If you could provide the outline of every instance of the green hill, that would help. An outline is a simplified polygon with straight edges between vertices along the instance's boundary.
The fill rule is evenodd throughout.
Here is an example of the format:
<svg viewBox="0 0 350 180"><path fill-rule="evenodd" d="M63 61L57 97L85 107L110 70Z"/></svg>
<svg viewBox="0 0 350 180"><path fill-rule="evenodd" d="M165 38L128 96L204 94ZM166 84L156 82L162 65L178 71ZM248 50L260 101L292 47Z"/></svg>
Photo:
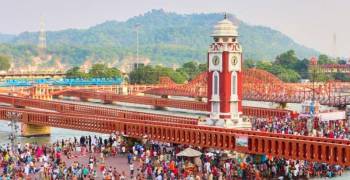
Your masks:
<svg viewBox="0 0 350 180"><path fill-rule="evenodd" d="M64 63L71 65L80 65L87 59L97 62L119 62L126 57L134 56L136 53L136 34L133 27L137 24L140 24L139 38L140 40L140 56L147 57L155 64L161 63L166 65L179 64L192 60L204 62L206 58L206 53L208 46L211 41L210 34L215 23L222 19L223 15L218 13L204 14L196 14L182 15L174 13L169 13L162 10L153 10L142 15L131 18L124 22L110 21L103 23L87 29L70 29L59 31L47 32L48 51ZM296 43L290 38L278 31L262 26L253 26L245 23L239 20L233 15L229 15L230 19L239 26L240 40L243 46L245 58L249 58L257 60L265 59L270 60L274 59L277 55L290 49L294 49L297 55L301 58L308 57L319 54L319 52ZM35 49L38 39L38 32L26 32L6 40L4 44L0 45L0 53L13 55L19 64L25 64L30 57L38 55Z"/></svg>

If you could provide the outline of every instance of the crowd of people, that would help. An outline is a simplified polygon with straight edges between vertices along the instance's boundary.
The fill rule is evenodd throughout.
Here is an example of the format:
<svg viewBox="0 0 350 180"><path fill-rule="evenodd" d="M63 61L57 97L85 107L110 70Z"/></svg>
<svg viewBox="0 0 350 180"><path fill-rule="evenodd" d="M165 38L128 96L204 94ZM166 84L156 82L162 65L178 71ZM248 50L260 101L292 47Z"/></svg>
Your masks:
<svg viewBox="0 0 350 180"><path fill-rule="evenodd" d="M111 150L116 148L115 143L117 140L114 136L104 139L101 137L82 136L79 140L77 138L58 141L51 145L31 143L23 144L19 143L15 145L6 144L0 145L0 163L2 171L0 171L0 179L42 179L46 180L67 179L106 179L105 177L111 174L118 174L120 180L121 179L126 178L125 172L117 173L116 167L106 166L105 160L106 154L114 154ZM120 150L125 151L125 146Z"/></svg>
<svg viewBox="0 0 350 180"><path fill-rule="evenodd" d="M108 138L85 136L57 141L51 145L27 144L18 144L14 147L8 144L0 145L0 160L1 166L0 175L1 179L45 179L49 180L64 179L109 179L113 180L134 179L154 179L158 180L169 179L173 180L178 179L198 180L199 179L254 179L286 177L301 177L306 178L314 176L333 177L342 174L345 167L337 165L330 165L319 163L261 156L230 153L218 151L210 151L203 149L197 149L202 155L195 157L182 157L176 155L187 147L180 145L173 145L150 141L151 140L141 142L128 138L124 138L120 135L112 135ZM117 165L108 160L117 158L124 162L124 166L129 166L125 169L122 169L114 165Z"/></svg>
<svg viewBox="0 0 350 180"><path fill-rule="evenodd" d="M344 139L350 139L350 132L348 128L347 122L346 120L326 121L322 121L315 119L311 125L311 131L308 130L307 119L305 118L300 118L294 119L290 117L276 117L272 118L267 118L269 119L261 118L251 118L252 126L253 130L287 134L302 135L314 136L319 137L335 138Z"/></svg>

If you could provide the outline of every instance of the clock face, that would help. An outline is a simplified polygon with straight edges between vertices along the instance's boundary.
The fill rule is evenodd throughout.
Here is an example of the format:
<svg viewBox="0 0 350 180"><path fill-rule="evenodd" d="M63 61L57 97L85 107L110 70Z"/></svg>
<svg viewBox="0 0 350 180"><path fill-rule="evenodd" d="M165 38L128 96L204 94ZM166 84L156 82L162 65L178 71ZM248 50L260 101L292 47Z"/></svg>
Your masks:
<svg viewBox="0 0 350 180"><path fill-rule="evenodd" d="M231 64L235 66L238 62L238 60L237 56L232 56L231 60Z"/></svg>
<svg viewBox="0 0 350 180"><path fill-rule="evenodd" d="M220 61L219 55L218 57L217 55L213 57L212 60L213 65L217 65L221 62Z"/></svg>

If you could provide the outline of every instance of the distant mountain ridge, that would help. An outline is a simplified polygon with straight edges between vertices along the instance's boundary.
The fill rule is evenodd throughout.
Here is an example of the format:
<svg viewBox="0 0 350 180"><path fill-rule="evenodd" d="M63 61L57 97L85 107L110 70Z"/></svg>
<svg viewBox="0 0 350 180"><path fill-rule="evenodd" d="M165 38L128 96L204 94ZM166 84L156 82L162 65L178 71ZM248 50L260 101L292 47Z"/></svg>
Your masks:
<svg viewBox="0 0 350 180"><path fill-rule="evenodd" d="M4 43L11 42L16 36L15 35L5 34L0 33L0 43Z"/></svg>
<svg viewBox="0 0 350 180"><path fill-rule="evenodd" d="M121 63L126 57L135 56L136 52L136 34L134 28L138 23L140 26L139 32L140 56L151 58L152 63L157 64L161 63L166 65L179 64L192 60L201 62L205 62L207 48L211 41L210 35L213 27L217 22L223 18L223 15L218 13L204 14L196 14L182 15L161 10L153 10L144 14L131 18L124 22L112 21L108 21L97 25L87 29L70 29L59 31L53 31L47 32L48 51L52 54L54 58L60 58L62 63L73 65L81 65L87 60L91 60L94 62L109 62L117 65ZM316 50L306 47L295 42L290 38L280 32L267 27L249 25L239 20L233 15L229 15L229 19L237 25L240 36L239 40L242 44L245 58L249 58L257 60L273 60L277 55L290 49L294 49L300 58L306 58L320 54ZM38 39L38 32L26 32L14 37L0 35L0 42L8 43L0 45L0 52L14 56L23 50L26 54L16 58L19 64L27 63L25 59L27 59L38 54L35 49ZM17 48L13 51L9 46Z"/></svg>

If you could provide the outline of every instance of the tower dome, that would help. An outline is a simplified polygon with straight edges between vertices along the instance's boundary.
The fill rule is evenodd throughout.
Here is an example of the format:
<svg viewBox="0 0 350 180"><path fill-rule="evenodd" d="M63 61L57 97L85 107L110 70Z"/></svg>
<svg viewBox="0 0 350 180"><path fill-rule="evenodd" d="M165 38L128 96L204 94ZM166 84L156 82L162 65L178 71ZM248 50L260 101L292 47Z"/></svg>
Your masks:
<svg viewBox="0 0 350 180"><path fill-rule="evenodd" d="M224 20L219 21L214 27L214 30L211 36L214 37L233 37L238 36L237 28L232 22L225 18L227 17L225 16Z"/></svg>

